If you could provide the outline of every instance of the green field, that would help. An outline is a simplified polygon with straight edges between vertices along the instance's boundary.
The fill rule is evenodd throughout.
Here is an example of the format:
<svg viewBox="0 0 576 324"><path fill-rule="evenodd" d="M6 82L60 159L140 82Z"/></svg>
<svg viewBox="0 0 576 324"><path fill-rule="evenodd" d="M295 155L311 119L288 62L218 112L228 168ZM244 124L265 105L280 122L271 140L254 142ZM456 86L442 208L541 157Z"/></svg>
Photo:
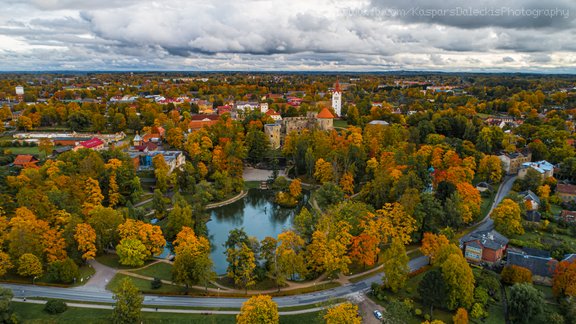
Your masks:
<svg viewBox="0 0 576 324"><path fill-rule="evenodd" d="M163 262L159 262L150 266L146 268L135 271L133 271L134 273L154 278L159 278L165 280L172 281L172 265Z"/></svg>
<svg viewBox="0 0 576 324"><path fill-rule="evenodd" d="M56 315L49 315L43 311L44 305L12 302L14 312L19 318L21 323L81 323L85 324L100 323L110 323L110 319L112 311L104 309L76 308L72 307L62 314ZM235 315L182 314L166 313L142 312L143 323L200 323L204 324L217 323L235 323ZM318 312L284 316L280 316L280 323L287 324L319 323L318 318Z"/></svg>
<svg viewBox="0 0 576 324"><path fill-rule="evenodd" d="M333 122L333 126L336 127L343 128L347 128L348 126L348 124L346 120L334 120Z"/></svg>
<svg viewBox="0 0 576 324"><path fill-rule="evenodd" d="M16 155L21 154L25 154L40 155L40 151L39 151L38 147L2 147L1 146L0 151L3 152L7 150L11 151L11 153ZM41 153L42 157L44 156L44 153Z"/></svg>
<svg viewBox="0 0 576 324"><path fill-rule="evenodd" d="M106 287L108 290L115 291L118 287L121 281L125 278L129 278L132 282L142 293L157 294L184 294L184 287L174 285L166 284L162 284L161 288L155 289L151 289L151 280L148 280L137 278L122 274L116 274ZM191 292L195 292L192 289Z"/></svg>

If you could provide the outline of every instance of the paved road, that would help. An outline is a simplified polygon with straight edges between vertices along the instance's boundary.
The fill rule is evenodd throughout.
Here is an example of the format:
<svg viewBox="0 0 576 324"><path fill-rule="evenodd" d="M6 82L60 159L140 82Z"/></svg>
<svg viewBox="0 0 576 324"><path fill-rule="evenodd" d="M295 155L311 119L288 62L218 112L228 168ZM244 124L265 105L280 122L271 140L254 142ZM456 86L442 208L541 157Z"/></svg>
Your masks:
<svg viewBox="0 0 576 324"><path fill-rule="evenodd" d="M494 222L490 217L491 213L496 206L507 196L511 189L517 177L516 175L512 176L507 176L499 187L497 192L493 203L490 210L485 217L472 232L466 235L460 239L461 243L466 238L473 233L483 231L491 231L494 227Z"/></svg>
<svg viewBox="0 0 576 324"><path fill-rule="evenodd" d="M114 303L111 293L84 287L64 288L8 284L4 284L3 286L12 289L15 297L37 297L54 298L77 301L107 303ZM306 294L292 296L278 297L273 298L279 306L284 307L314 304L336 298L344 298L355 295L360 292L366 292L370 290L371 284L375 282L380 283L381 281L382 273L380 273L354 284L349 284L335 288ZM245 299L243 298L213 297L215 298L197 297L173 296L152 296L146 295L144 301L144 305L173 306L202 307L227 307L240 308ZM411 260L409 264L412 271L420 268L428 264L428 258L423 256Z"/></svg>

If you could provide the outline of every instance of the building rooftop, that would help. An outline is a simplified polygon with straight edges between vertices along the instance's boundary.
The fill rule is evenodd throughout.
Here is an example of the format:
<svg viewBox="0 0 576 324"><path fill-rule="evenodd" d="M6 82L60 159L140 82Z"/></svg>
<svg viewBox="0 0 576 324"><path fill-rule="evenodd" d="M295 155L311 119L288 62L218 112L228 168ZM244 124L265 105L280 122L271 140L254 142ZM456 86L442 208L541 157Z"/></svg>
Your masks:
<svg viewBox="0 0 576 324"><path fill-rule="evenodd" d="M478 241L483 247L488 248L494 250L498 250L505 247L508 244L509 240L504 236L495 230L485 231L473 232L466 236L461 239L461 242L464 244L473 241Z"/></svg>
<svg viewBox="0 0 576 324"><path fill-rule="evenodd" d="M80 145L84 147L85 148L94 148L104 144L104 142L98 138L95 137L91 139L80 143Z"/></svg>
<svg viewBox="0 0 576 324"><path fill-rule="evenodd" d="M324 119L333 119L335 118L333 114L331 113L329 109L325 107L318 113L317 118Z"/></svg>

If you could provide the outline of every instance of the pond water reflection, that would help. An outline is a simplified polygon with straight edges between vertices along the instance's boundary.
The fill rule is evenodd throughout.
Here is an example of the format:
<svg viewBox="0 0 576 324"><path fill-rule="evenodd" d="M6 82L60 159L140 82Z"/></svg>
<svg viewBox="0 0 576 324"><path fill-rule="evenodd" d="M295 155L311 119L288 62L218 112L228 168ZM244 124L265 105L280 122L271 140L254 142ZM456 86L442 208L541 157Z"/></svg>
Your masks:
<svg viewBox="0 0 576 324"><path fill-rule="evenodd" d="M307 203L309 196L308 192L303 191L303 198L300 203L296 208L288 209L279 207L274 201L274 192L270 190L250 189L246 197L234 203L211 210L211 220L207 223L208 233L212 249L211 253L211 257L214 263L214 268L217 274L225 274L227 265L223 244L227 239L229 231L236 228L243 228L247 234L261 240L268 236L275 237L284 230L291 228L294 215Z"/></svg>

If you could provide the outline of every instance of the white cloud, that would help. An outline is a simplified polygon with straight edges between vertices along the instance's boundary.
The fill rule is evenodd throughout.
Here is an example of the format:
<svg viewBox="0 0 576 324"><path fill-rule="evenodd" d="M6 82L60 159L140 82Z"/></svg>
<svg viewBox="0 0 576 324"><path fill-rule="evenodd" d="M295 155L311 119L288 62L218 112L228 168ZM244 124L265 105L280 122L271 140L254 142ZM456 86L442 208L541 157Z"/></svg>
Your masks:
<svg viewBox="0 0 576 324"><path fill-rule="evenodd" d="M62 0L5 0L7 4L0 16L0 48L3 58L0 62L0 69L60 68L73 66L77 69L131 69L278 70L387 70L394 69L495 70L537 68L548 70L576 71L574 60L564 59L576 50L575 28L572 20L556 23L549 21L528 22L520 18L501 21L490 19L479 21L473 17L453 19L433 19L418 17L398 17L376 16L346 10L350 8L381 8L387 7L407 8L403 2L389 0L373 1L296 0L292 1L225 0L217 2L205 0L139 1L108 0L90 1ZM417 4L434 8L446 8L459 2L435 0ZM479 0L476 6L494 4L493 0ZM571 4L566 0L553 0L563 8Z"/></svg>

